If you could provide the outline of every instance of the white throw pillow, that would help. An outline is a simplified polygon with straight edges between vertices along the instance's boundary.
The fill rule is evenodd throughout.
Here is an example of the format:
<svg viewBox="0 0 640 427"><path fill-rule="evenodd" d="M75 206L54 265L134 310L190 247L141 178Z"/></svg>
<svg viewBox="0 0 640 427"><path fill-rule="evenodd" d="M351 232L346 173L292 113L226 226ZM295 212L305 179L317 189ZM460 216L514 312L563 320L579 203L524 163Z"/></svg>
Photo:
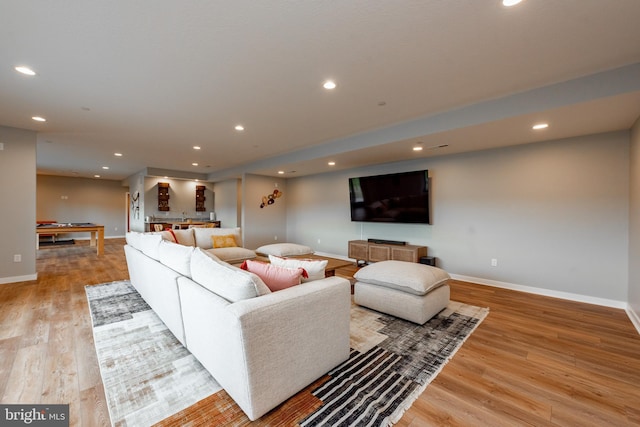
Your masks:
<svg viewBox="0 0 640 427"><path fill-rule="evenodd" d="M311 254L314 252L311 247L298 244L290 243L279 243L273 244L264 245L256 249L256 252L261 254L268 255L272 255L281 257L292 256L306 255Z"/></svg>
<svg viewBox="0 0 640 427"><path fill-rule="evenodd" d="M236 302L242 300L256 297L265 291L259 288L266 285L258 283L259 277L253 274L231 266L207 254L199 248L195 248L191 258L191 276L193 280L209 290L231 302Z"/></svg>
<svg viewBox="0 0 640 427"><path fill-rule="evenodd" d="M448 273L440 268L429 266L424 264L392 260L387 260L374 263L362 268L354 274L354 278L361 282L383 286L390 288L401 290L408 293L421 296L426 294L435 288L447 282L450 277Z"/></svg>
<svg viewBox="0 0 640 427"><path fill-rule="evenodd" d="M283 258L271 255L269 255L270 263L281 267L290 268L301 268L305 269L309 277L302 280L306 282L323 279L325 276L325 271L328 261L326 260L316 260L292 258Z"/></svg>
<svg viewBox="0 0 640 427"><path fill-rule="evenodd" d="M159 261L168 267L187 277L191 277L191 257L194 250L194 246L187 246L178 244L163 240L159 246Z"/></svg>

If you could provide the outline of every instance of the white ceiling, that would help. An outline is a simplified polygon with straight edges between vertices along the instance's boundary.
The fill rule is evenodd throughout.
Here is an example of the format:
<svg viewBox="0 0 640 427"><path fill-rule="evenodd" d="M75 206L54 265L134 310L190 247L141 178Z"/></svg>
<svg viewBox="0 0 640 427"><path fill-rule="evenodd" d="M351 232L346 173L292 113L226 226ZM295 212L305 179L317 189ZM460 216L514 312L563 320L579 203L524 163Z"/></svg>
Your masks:
<svg viewBox="0 0 640 427"><path fill-rule="evenodd" d="M281 169L297 176L328 171L327 160L336 161L335 169L526 143L630 128L640 115L640 0L529 0L509 9L498 0L343 1L221 0L217 1L119 0L105 2L71 1L0 0L0 125L38 131L37 161L38 173L90 177L98 173L105 179L122 179L148 167L198 173L216 180L246 172L274 175ZM30 78L14 71L16 65L29 65L38 75ZM550 121L550 129L535 133L529 127L538 120ZM322 88L323 80L331 78L339 85L332 92ZM410 148L419 141L426 149L418 154ZM48 118L45 124L30 120L35 114ZM245 132L234 131L235 124L244 124ZM427 148L448 143L444 149Z"/></svg>

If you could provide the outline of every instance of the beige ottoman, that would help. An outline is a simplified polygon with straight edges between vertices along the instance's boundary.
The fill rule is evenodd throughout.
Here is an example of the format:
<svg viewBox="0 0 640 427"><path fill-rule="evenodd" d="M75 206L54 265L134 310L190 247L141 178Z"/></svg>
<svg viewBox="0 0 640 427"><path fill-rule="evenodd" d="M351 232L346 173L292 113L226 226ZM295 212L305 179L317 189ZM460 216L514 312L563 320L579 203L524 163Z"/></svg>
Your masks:
<svg viewBox="0 0 640 427"><path fill-rule="evenodd" d="M390 260L373 263L359 270L354 276L356 280L354 287L354 303L419 324L423 324L446 307L449 303L450 289L447 283L450 277L447 272L439 268L423 264L401 261Z"/></svg>

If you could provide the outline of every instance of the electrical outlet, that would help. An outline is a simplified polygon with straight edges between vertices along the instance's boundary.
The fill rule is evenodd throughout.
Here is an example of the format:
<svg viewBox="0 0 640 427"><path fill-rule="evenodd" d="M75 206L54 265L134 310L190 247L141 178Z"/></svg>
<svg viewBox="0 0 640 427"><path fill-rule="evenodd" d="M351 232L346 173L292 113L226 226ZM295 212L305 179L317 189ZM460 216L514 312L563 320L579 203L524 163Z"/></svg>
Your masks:
<svg viewBox="0 0 640 427"><path fill-rule="evenodd" d="M116 227L115 226L114 231L118 231L118 227Z"/></svg>
<svg viewBox="0 0 640 427"><path fill-rule="evenodd" d="M274 240L278 241L276 240L278 240L278 236L276 235L274 236Z"/></svg>
<svg viewBox="0 0 640 427"><path fill-rule="evenodd" d="M496 267L498 264L498 260L496 258L492 258L494 259L491 259L491 266Z"/></svg>
<svg viewBox="0 0 640 427"><path fill-rule="evenodd" d="M321 239L317 239L317 243L320 244L321 243Z"/></svg>
<svg viewBox="0 0 640 427"><path fill-rule="evenodd" d="M14 262L17 263L21 262L21 254L15 254L13 258Z"/></svg>

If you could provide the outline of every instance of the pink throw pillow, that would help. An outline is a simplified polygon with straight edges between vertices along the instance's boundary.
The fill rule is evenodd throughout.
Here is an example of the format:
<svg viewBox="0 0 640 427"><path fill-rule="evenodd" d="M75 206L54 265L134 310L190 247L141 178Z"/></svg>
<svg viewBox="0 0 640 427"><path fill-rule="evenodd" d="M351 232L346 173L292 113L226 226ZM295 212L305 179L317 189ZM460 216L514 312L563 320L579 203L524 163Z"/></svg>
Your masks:
<svg viewBox="0 0 640 427"><path fill-rule="evenodd" d="M301 278L307 274L303 268L291 269L277 266L267 263L257 261L245 260L241 266L241 268L255 274L260 277L270 290L273 292L301 284Z"/></svg>

